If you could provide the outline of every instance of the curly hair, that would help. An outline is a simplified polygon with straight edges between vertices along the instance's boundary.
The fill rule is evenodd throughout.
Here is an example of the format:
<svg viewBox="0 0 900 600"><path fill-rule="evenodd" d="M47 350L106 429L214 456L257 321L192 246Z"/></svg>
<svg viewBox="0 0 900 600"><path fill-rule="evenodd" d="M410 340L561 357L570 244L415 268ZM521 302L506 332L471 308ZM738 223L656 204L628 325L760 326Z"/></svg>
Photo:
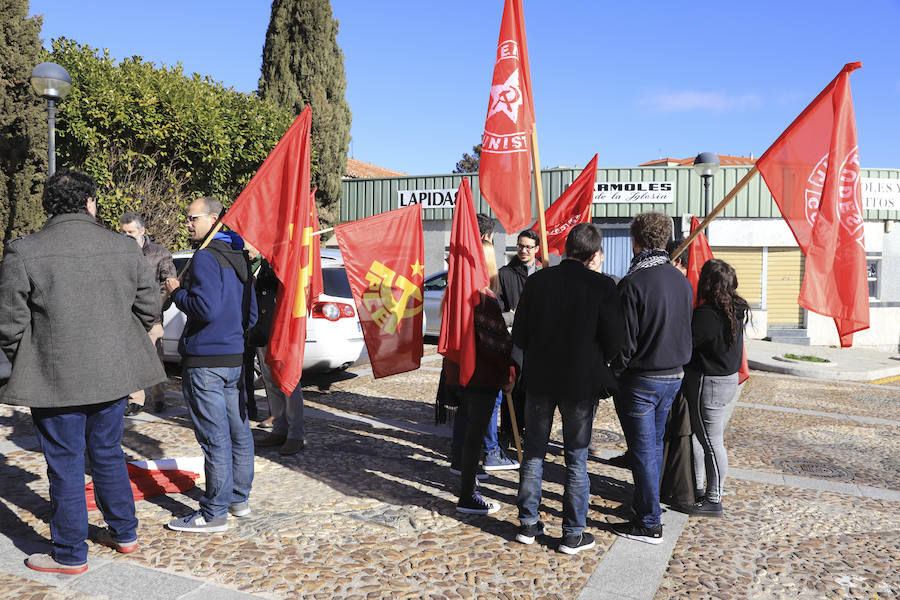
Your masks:
<svg viewBox="0 0 900 600"><path fill-rule="evenodd" d="M738 327L742 327L749 321L750 313L749 303L735 292L738 286L736 272L727 262L717 259L710 259L703 266L700 273L697 289L698 298L723 312L728 320L729 326L726 330L726 340L729 347L734 345L737 335Z"/></svg>
<svg viewBox="0 0 900 600"><path fill-rule="evenodd" d="M672 236L672 221L670 217L658 212L643 212L634 217L630 226L630 234L637 246L644 250L658 250L665 249L667 242Z"/></svg>
<svg viewBox="0 0 900 600"><path fill-rule="evenodd" d="M42 201L45 212L51 217L62 214L79 213L88 214L86 206L88 198L96 198L96 183L91 177L79 171L62 168L49 177L45 185Z"/></svg>

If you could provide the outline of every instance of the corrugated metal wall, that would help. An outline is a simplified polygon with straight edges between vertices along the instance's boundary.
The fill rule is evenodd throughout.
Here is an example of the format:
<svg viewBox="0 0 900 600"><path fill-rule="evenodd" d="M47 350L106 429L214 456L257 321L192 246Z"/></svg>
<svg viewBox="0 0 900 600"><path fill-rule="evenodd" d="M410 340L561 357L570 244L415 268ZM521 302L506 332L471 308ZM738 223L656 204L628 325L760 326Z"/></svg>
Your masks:
<svg viewBox="0 0 900 600"><path fill-rule="evenodd" d="M481 200L477 174L465 175L448 174L416 177L401 177L378 179L345 179L342 183L342 198L340 208L340 221L347 222L398 208L397 190L457 189L463 176L469 177L477 211L493 215L486 203ZM671 204L593 204L592 217L630 217L647 210L657 210L673 216L689 213L700 215L704 213L702 183L691 167L598 168L597 182L638 181L669 181L675 183L675 202ZM721 217L754 217L769 218L781 216L761 176L756 175L726 208ZM550 169L541 171L545 204L550 205L580 173L582 169ZM729 167L721 167L712 184L712 204L718 203L748 171L749 167ZM861 169L861 177L900 179L900 169ZM865 211L864 219L900 220L900 211ZM426 209L423 217L427 220L452 220L452 209ZM536 203L532 189L532 204Z"/></svg>

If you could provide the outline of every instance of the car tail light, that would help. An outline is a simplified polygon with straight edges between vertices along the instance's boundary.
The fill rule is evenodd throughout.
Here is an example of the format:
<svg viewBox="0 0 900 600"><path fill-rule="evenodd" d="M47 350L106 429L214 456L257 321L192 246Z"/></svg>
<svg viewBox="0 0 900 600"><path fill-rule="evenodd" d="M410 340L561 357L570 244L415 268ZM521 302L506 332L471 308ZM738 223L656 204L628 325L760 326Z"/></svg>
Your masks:
<svg viewBox="0 0 900 600"><path fill-rule="evenodd" d="M312 318L324 318L332 321L336 321L342 318L351 318L355 316L355 311L352 305L336 302L317 302L313 305Z"/></svg>

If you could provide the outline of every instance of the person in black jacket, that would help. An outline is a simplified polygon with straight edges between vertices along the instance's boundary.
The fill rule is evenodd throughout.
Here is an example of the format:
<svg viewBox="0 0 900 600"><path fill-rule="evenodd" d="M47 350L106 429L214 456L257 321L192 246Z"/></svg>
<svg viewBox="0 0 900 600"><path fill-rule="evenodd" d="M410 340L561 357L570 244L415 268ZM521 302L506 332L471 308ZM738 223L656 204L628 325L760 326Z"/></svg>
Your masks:
<svg viewBox="0 0 900 600"><path fill-rule="evenodd" d="M607 395L607 390L615 387L615 380L606 363L623 348L625 336L619 293L611 279L599 273L602 233L594 224L579 224L572 229L566 241L566 258L557 266L541 270L528 278L517 307L513 329L513 343L524 352L523 368L528 374L525 414L527 432L517 500L521 525L516 540L528 544L545 531L539 517L543 465L555 410L559 409L563 421L564 453L567 473L563 501L563 534L559 550L573 555L594 546L594 537L585 530L590 487L586 467L588 448L598 398Z"/></svg>
<svg viewBox="0 0 900 600"><path fill-rule="evenodd" d="M704 302L693 311L692 330L693 355L685 371L685 385L693 432L696 440L694 451L695 458L704 457L703 463L697 465L699 488L705 471L706 481L705 494L687 509L689 515L722 517L722 490L728 467L728 460L724 442L724 431L736 400L738 387L738 375L743 355L743 329L749 314L749 303L736 293L737 279L734 269L722 260L712 259L703 264L698 283L698 296Z"/></svg>
<svg viewBox="0 0 900 600"><path fill-rule="evenodd" d="M661 510L659 502L659 490L665 425L672 402L681 385L684 365L690 360L690 324L693 294L689 282L670 262L665 248L672 232L672 220L662 213L648 212L639 214L633 219L630 229L634 254L630 269L619 284L627 333L625 348L613 361L611 365L619 378L615 404L629 448L635 489L632 507L636 515L634 520L614 526L613 531L621 536L652 544L659 544L662 540Z"/></svg>

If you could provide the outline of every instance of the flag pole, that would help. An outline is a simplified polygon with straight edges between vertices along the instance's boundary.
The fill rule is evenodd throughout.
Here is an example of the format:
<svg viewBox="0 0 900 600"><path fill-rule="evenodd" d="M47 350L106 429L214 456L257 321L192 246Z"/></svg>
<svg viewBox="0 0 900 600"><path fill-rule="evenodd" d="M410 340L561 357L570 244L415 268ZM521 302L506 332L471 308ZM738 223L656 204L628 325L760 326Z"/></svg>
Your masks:
<svg viewBox="0 0 900 600"><path fill-rule="evenodd" d="M671 261L674 265L675 260L685 251L699 234L704 231L711 221L715 219L734 198L747 184L758 171L755 163L748 172L723 199L703 220L699 225L681 244L671 255Z"/></svg>
<svg viewBox="0 0 900 600"><path fill-rule="evenodd" d="M533 169L533 176L536 194L537 204L541 253L542 258L545 264L542 266L549 266L549 258L543 197L543 193L537 136L536 123L533 123L531 138L531 145ZM517 232L506 232L509 233L519 233Z"/></svg>

